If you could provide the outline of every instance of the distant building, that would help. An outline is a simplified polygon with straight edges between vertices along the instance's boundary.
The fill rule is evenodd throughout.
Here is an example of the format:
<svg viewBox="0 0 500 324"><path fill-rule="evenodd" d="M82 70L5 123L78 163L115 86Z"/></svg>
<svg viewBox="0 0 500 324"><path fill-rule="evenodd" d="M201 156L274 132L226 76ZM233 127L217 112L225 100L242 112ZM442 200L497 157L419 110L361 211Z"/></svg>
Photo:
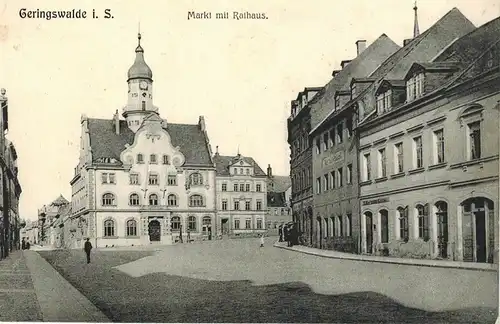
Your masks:
<svg viewBox="0 0 500 324"><path fill-rule="evenodd" d="M222 156L217 151L213 158L217 170L216 183L217 216L220 223L219 234L228 235L241 235L265 232L266 213L267 176L253 158L240 155L239 153L234 156Z"/></svg>
<svg viewBox="0 0 500 324"><path fill-rule="evenodd" d="M186 238L188 230L192 239L202 238L206 225L212 224L215 232L215 170L204 119L201 115L197 124L179 124L168 122L160 117L159 110L153 103L153 72L145 62L139 34L135 61L128 71L128 98L122 114L125 120L121 120L117 111L112 119L95 119L82 116L80 157L72 181L72 219L72 223L81 224L83 231L82 237L89 237L94 246L114 246L156 244L170 244L178 239L181 234Z"/></svg>
<svg viewBox="0 0 500 324"><path fill-rule="evenodd" d="M69 201L61 195L49 204L44 206L38 210L38 215L40 227L38 234L39 234L39 242L44 245L48 245L57 248L61 248L64 244L63 239L62 219L69 214L69 211L71 206Z"/></svg>
<svg viewBox="0 0 500 324"><path fill-rule="evenodd" d="M268 190L267 195L267 205L266 228L271 233L276 233L279 226L293 221L291 206L291 181L289 176L279 176L273 174L271 166L268 164L267 171L267 186Z"/></svg>

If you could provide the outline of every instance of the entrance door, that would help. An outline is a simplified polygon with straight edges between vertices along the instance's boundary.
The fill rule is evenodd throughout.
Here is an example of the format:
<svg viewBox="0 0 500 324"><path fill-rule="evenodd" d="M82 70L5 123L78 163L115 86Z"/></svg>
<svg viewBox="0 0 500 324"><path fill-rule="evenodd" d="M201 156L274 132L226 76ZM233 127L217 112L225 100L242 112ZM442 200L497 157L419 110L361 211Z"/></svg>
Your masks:
<svg viewBox="0 0 500 324"><path fill-rule="evenodd" d="M448 226L447 211L446 209L442 210L438 207L440 211L437 214L438 231L437 235L438 247L438 252L440 257L445 259L448 257L447 254L448 232Z"/></svg>
<svg viewBox="0 0 500 324"><path fill-rule="evenodd" d="M476 223L476 262L487 262L486 243L487 243L486 236L486 230L485 211L479 211L475 213Z"/></svg>
<svg viewBox="0 0 500 324"><path fill-rule="evenodd" d="M157 220L152 220L149 224L149 238L151 242L156 242L160 241L161 237L161 226L159 221Z"/></svg>
<svg viewBox="0 0 500 324"><path fill-rule="evenodd" d="M369 211L365 214L366 226L366 253L370 254L372 253L373 241L373 222L372 215Z"/></svg>
<svg viewBox="0 0 500 324"><path fill-rule="evenodd" d="M227 218L223 219L221 219L221 223L222 233L224 235L228 235L229 233L229 223Z"/></svg>

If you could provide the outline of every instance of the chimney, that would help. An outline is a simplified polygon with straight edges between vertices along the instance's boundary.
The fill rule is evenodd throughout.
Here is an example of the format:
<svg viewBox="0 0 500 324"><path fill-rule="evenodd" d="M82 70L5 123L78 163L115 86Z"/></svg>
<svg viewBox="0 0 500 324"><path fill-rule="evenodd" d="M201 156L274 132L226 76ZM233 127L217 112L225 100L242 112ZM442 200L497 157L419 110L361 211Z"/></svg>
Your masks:
<svg viewBox="0 0 500 324"><path fill-rule="evenodd" d="M268 164L267 171L267 175L268 177L272 177L272 169L270 165L271 164Z"/></svg>
<svg viewBox="0 0 500 324"><path fill-rule="evenodd" d="M403 47L410 43L412 40L413 39L404 39L403 43Z"/></svg>
<svg viewBox="0 0 500 324"><path fill-rule="evenodd" d="M358 40L357 42L356 40L357 53L358 57L366 48L366 40Z"/></svg>
<svg viewBox="0 0 500 324"><path fill-rule="evenodd" d="M202 132L204 132L206 130L205 125L205 123L204 116L200 116L199 119L199 126Z"/></svg>
<svg viewBox="0 0 500 324"><path fill-rule="evenodd" d="M341 60L341 65L342 69L345 69L343 68L353 60L343 60L342 62Z"/></svg>
<svg viewBox="0 0 500 324"><path fill-rule="evenodd" d="M332 77L334 77L341 71L339 70L336 70L332 71Z"/></svg>
<svg viewBox="0 0 500 324"><path fill-rule="evenodd" d="M120 133L120 127L119 123L120 121L119 119L118 108L115 112L114 117L115 127L115 131L118 136Z"/></svg>

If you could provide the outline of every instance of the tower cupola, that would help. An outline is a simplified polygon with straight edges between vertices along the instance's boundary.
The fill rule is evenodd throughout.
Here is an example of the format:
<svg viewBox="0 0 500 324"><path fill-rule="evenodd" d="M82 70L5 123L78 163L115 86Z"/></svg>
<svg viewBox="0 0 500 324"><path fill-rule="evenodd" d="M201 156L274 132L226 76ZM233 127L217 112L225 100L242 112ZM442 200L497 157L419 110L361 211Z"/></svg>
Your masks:
<svg viewBox="0 0 500 324"><path fill-rule="evenodd" d="M144 59L144 50L140 43L141 39L141 35L142 34L138 33L138 45L135 50L136 56L135 60L133 64L128 71L128 81L135 79L148 79L152 81L152 71L146 63Z"/></svg>

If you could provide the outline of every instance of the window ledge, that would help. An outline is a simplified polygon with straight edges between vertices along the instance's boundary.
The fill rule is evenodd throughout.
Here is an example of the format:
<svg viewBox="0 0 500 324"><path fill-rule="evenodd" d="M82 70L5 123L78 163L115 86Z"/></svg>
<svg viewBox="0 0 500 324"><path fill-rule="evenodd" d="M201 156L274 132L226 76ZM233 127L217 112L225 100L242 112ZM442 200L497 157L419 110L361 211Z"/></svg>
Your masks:
<svg viewBox="0 0 500 324"><path fill-rule="evenodd" d="M383 176L385 177L382 177L375 179L375 183L379 183L382 182L387 181L388 177L387 179L387 176Z"/></svg>
<svg viewBox="0 0 500 324"><path fill-rule="evenodd" d="M132 236L127 236L124 238L131 239L139 239L140 237L136 235Z"/></svg>
<svg viewBox="0 0 500 324"><path fill-rule="evenodd" d="M409 175L420 173L425 171L425 168L423 167L421 167L416 169L410 170L409 169L408 174L411 174Z"/></svg>
<svg viewBox="0 0 500 324"><path fill-rule="evenodd" d="M117 205L102 205L102 207L117 207Z"/></svg>
<svg viewBox="0 0 500 324"><path fill-rule="evenodd" d="M431 170L443 168L447 166L449 164L446 162L441 162L443 163L439 163L434 165L429 166L428 169Z"/></svg>
<svg viewBox="0 0 500 324"><path fill-rule="evenodd" d="M471 160L458 163L450 165L450 169L454 169L462 167L467 166L478 164L495 160L499 158L499 155L493 155L495 156L490 156L488 157Z"/></svg>
<svg viewBox="0 0 500 324"><path fill-rule="evenodd" d="M407 174L403 171L404 172L401 172L391 175L391 179L394 179L402 177L406 175Z"/></svg>
<svg viewBox="0 0 500 324"><path fill-rule="evenodd" d="M359 185L362 186L368 185L372 184L372 180L365 180L367 181L360 182Z"/></svg>
<svg viewBox="0 0 500 324"><path fill-rule="evenodd" d="M104 236L101 238L106 239L117 239L120 237L116 236Z"/></svg>

